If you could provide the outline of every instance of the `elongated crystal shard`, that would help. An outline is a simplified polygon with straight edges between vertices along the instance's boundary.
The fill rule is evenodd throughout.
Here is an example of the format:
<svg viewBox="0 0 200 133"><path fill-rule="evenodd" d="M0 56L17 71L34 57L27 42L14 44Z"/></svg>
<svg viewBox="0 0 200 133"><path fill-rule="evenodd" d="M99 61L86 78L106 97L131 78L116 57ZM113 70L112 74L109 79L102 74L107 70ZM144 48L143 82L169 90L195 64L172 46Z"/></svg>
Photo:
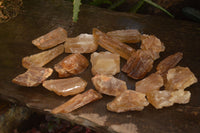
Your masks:
<svg viewBox="0 0 200 133"><path fill-rule="evenodd" d="M183 67L177 66L177 67L170 69L167 74L167 83L165 85L166 89L170 90L183 89L184 89L197 82L197 78L195 76L188 67Z"/></svg>
<svg viewBox="0 0 200 133"><path fill-rule="evenodd" d="M120 56L118 54L114 54L109 52L98 52L100 53L94 52L95 53L91 54L91 58L90 60L92 64L92 73L93 75L100 74L111 75L115 75L115 74L120 72Z"/></svg>
<svg viewBox="0 0 200 133"><path fill-rule="evenodd" d="M37 86L45 80L52 74L53 70L54 69L49 68L35 67L31 67L33 68L29 68L25 73L19 75L12 80L13 83L23 86L32 87Z"/></svg>
<svg viewBox="0 0 200 133"><path fill-rule="evenodd" d="M80 54L72 54L66 57L57 64L54 67L54 68L58 73L60 78L61 77L67 77L72 75L76 75L82 73L84 71L85 71L89 64L88 60L82 55Z"/></svg>
<svg viewBox="0 0 200 133"><path fill-rule="evenodd" d="M113 53L115 53L119 54L122 58L127 59L131 56L131 54L135 52L135 51L136 50L131 47L121 42L120 41L109 36L99 30L95 28L93 30L93 35L96 43L98 44L105 49Z"/></svg>
<svg viewBox="0 0 200 133"><path fill-rule="evenodd" d="M183 53L179 52L176 53L167 57L159 63L156 69L157 69L157 73L162 74L160 75L165 75L169 69L170 69L176 66L180 61L183 57Z"/></svg>
<svg viewBox="0 0 200 133"><path fill-rule="evenodd" d="M64 46L62 45L60 45L52 49L45 51L32 55L25 57L22 59L22 64L24 68L37 67L41 67L48 63L59 55L63 53L64 51Z"/></svg>
<svg viewBox="0 0 200 133"><path fill-rule="evenodd" d="M69 100L65 103L55 108L50 112L54 114L61 113L69 113L89 103L97 100L102 98L102 95L95 91L96 90L91 89L81 94L79 94L75 96Z"/></svg>
<svg viewBox="0 0 200 133"><path fill-rule="evenodd" d="M136 91L141 92L146 94L147 93L154 90L158 90L164 85L162 76L160 74L154 73L149 76L135 83L137 84L135 85Z"/></svg>
<svg viewBox="0 0 200 133"><path fill-rule="evenodd" d="M43 87L44 87L49 90L54 92L58 95L66 96L70 95L74 95L84 91L86 86L87 86L87 82L81 78L79 77L72 77L74 78L61 79L47 80L43 82Z"/></svg>
<svg viewBox="0 0 200 133"><path fill-rule="evenodd" d="M54 47L55 46L61 43L62 43L66 40L67 36L67 31L64 29L60 27L58 27L58 28L40 37L35 39L35 40L32 41L32 43L40 49L43 50Z"/></svg>
<svg viewBox="0 0 200 133"><path fill-rule="evenodd" d="M144 109L144 107L148 105L150 103L146 100L145 95L145 94L131 90L126 90L126 91L122 93L122 94L118 96L111 102L107 104L107 109L110 111L117 112L117 113L129 111L133 111L135 110L140 111Z"/></svg>
<svg viewBox="0 0 200 133"><path fill-rule="evenodd" d="M118 40L122 42L129 43L137 43L141 41L141 35L139 31L135 29L128 29L126 30L117 30L109 32L107 32L107 35L111 36L113 38Z"/></svg>
<svg viewBox="0 0 200 133"><path fill-rule="evenodd" d="M102 75L96 75L96 76L92 78L93 85L95 86L96 90L97 90L101 93L108 95L114 96L118 96L119 95L126 90L127 90L126 82L122 80L116 78L112 76Z"/></svg>
<svg viewBox="0 0 200 133"><path fill-rule="evenodd" d="M90 53L96 51L98 46L95 42L93 36L94 35L88 34L80 34L79 36L72 38L67 38L64 45L65 47L65 52L68 53Z"/></svg>

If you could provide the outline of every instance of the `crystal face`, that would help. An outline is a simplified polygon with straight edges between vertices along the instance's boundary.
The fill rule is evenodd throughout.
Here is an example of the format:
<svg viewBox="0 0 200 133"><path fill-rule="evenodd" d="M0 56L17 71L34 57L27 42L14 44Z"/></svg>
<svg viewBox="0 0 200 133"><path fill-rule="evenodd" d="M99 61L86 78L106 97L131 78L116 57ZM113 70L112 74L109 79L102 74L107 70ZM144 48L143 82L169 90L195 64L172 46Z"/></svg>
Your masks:
<svg viewBox="0 0 200 133"><path fill-rule="evenodd" d="M54 92L58 95L66 96L70 95L74 95L79 93L85 90L86 85L87 87L87 82L81 78L79 77L72 77L74 78L61 79L47 80L43 82L43 87L44 87L49 90Z"/></svg>
<svg viewBox="0 0 200 133"><path fill-rule="evenodd" d="M64 42L67 38L67 31L64 29L60 27L58 27L58 28L40 37L35 39L35 40L32 41L32 43L40 49L43 50L54 47L55 46L59 44Z"/></svg>
<svg viewBox="0 0 200 133"><path fill-rule="evenodd" d="M75 96L69 100L65 103L55 108L50 112L54 114L61 113L69 113L89 103L97 100L102 98L102 95L95 91L96 90L91 89L81 94L79 94Z"/></svg>
<svg viewBox="0 0 200 133"><path fill-rule="evenodd" d="M113 101L107 104L107 109L110 111L117 112L117 113L129 111L135 111L133 110L139 111L143 110L146 105L147 107L149 103L145 97L145 94L131 90L127 90L125 91L120 95L116 97Z"/></svg>
<svg viewBox="0 0 200 133"><path fill-rule="evenodd" d="M19 75L12 80L12 82L19 85L24 86L30 87L37 86L43 82L45 80L52 74L53 70L54 69L48 68L36 67L32 67L30 68L24 73Z"/></svg>
<svg viewBox="0 0 200 133"><path fill-rule="evenodd" d="M45 51L32 55L25 57L22 59L22 63L23 67L29 69L27 68L34 67L41 67L48 63L55 58L64 52L64 46L62 45L60 45L52 49Z"/></svg>
<svg viewBox="0 0 200 133"><path fill-rule="evenodd" d="M72 38L67 38L64 45L65 47L65 52L68 53L90 53L96 51L98 46L95 42L93 36L94 35L88 34L80 34L79 36Z"/></svg>
<svg viewBox="0 0 200 133"><path fill-rule="evenodd" d="M114 96L118 96L119 95L126 90L127 90L126 82L122 80L116 78L112 76L102 75L96 75L96 76L92 78L93 85L95 86L96 90L97 90L101 93L108 95Z"/></svg>
<svg viewBox="0 0 200 133"><path fill-rule="evenodd" d="M61 77L67 77L72 75L76 75L82 73L84 71L85 71L89 64L89 62L83 55L79 54L72 54L66 57L54 66L54 68L58 73L60 78Z"/></svg>
<svg viewBox="0 0 200 133"><path fill-rule="evenodd" d="M91 58L90 60L92 64L92 70L91 70L93 75L99 74L110 75L115 75L115 74L120 72L120 56L118 54L114 54L109 52L98 52L100 53L94 52L95 53L91 54Z"/></svg>

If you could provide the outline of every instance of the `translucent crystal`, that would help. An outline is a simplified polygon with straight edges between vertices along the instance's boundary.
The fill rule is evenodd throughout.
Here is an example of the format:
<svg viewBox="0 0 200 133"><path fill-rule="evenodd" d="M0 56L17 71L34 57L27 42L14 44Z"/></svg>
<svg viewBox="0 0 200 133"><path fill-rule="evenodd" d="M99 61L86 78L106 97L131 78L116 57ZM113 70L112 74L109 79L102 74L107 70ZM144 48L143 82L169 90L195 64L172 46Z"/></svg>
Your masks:
<svg viewBox="0 0 200 133"><path fill-rule="evenodd" d="M58 27L58 28L38 38L32 41L32 43L40 49L44 50L50 48L51 48L59 44L64 42L66 40L67 36L67 31L60 27Z"/></svg>
<svg viewBox="0 0 200 133"><path fill-rule="evenodd" d="M129 111L133 111L135 110L140 111L144 109L144 106L146 106L150 103L146 100L145 95L145 94L131 90L126 90L126 91L122 93L122 94L118 96L111 102L107 104L107 109L110 111L117 112L117 113Z"/></svg>
<svg viewBox="0 0 200 133"><path fill-rule="evenodd" d="M65 47L65 52L68 53L90 53L96 51L96 50L98 46L94 41L93 35L89 34L80 34L79 36L72 38L67 38L64 45Z"/></svg>
<svg viewBox="0 0 200 133"><path fill-rule="evenodd" d="M109 32L107 32L107 35L111 36L113 38L118 40L122 42L129 43L137 43L141 41L141 35L139 31L135 29L129 29L127 30L117 30Z"/></svg>
<svg viewBox="0 0 200 133"><path fill-rule="evenodd" d="M172 90L179 89L184 89L197 82L197 79L193 73L192 73L188 67L183 67L177 66L177 67L170 69L167 74L167 83L165 85L166 89Z"/></svg>
<svg viewBox="0 0 200 133"><path fill-rule="evenodd" d="M66 57L57 64L54 67L54 68L58 73L60 78L61 77L67 77L72 75L76 75L81 73L88 67L89 63L88 61L83 55L79 54L72 54Z"/></svg>
<svg viewBox="0 0 200 133"><path fill-rule="evenodd" d="M179 90L173 91L168 90L164 90L160 91L157 90L147 93L147 98L150 104L151 103L156 109L160 109L164 107L172 106L174 103L185 104L189 102L191 95L192 94L188 91L184 91L183 89Z"/></svg>
<svg viewBox="0 0 200 133"><path fill-rule="evenodd" d="M159 54L159 53L164 51L165 50L165 46L164 45L160 40L161 39L159 39L153 35L147 35L143 34L141 37L142 42L141 44L141 48L142 50L146 50L148 53L152 58L154 60L158 59L160 57Z"/></svg>
<svg viewBox="0 0 200 133"><path fill-rule="evenodd" d="M120 41L109 36L99 30L95 28L93 30L93 35L96 43L98 44L105 49L113 53L115 53L119 54L122 58L127 59L131 56L131 54L135 52L135 51L136 50L131 47L121 42Z"/></svg>
<svg viewBox="0 0 200 133"><path fill-rule="evenodd" d="M167 57L159 63L156 69L157 69L157 73L162 74L160 75L165 75L169 69L170 69L176 66L180 61L183 57L183 53L179 52L176 53Z"/></svg>
<svg viewBox="0 0 200 133"><path fill-rule="evenodd" d="M136 81L135 89L136 87L136 91L141 92L146 94L147 93L154 90L159 90L163 85L163 79L161 75L156 73L154 73L149 76L137 82Z"/></svg>
<svg viewBox="0 0 200 133"><path fill-rule="evenodd" d="M90 60L92 64L92 73L93 75L100 74L111 75L115 75L115 74L120 72L120 56L118 54L114 54L109 52L99 52L101 53L93 52L95 53L91 54L91 58Z"/></svg>
<svg viewBox="0 0 200 133"><path fill-rule="evenodd" d="M81 94L79 94L75 96L69 100L65 103L55 108L51 111L53 114L62 113L68 113L72 112L72 111L77 109L91 102L102 98L101 94L100 94L94 90L92 89L89 90Z"/></svg>
<svg viewBox="0 0 200 133"><path fill-rule="evenodd" d="M130 57L127 61L125 65L122 67L122 71L129 74L128 75L128 76L134 79L140 79L144 77L153 67L153 60L145 51L141 50L137 50L137 52Z"/></svg>
<svg viewBox="0 0 200 133"><path fill-rule="evenodd" d="M61 79L47 80L43 82L43 86L47 89L54 92L58 95L66 96L70 95L74 95L79 93L85 90L86 85L87 87L87 82L81 78L79 77L72 77L74 78Z"/></svg>
<svg viewBox="0 0 200 133"><path fill-rule="evenodd" d="M33 68L29 68L25 73L19 75L12 80L12 82L19 85L24 86L30 87L37 86L45 80L52 74L53 70L54 69L49 68L35 67L31 67Z"/></svg>
<svg viewBox="0 0 200 133"><path fill-rule="evenodd" d="M63 53L64 51L64 46L62 45L60 45L52 49L45 51L29 56L25 57L22 59L22 63L23 67L27 68L34 67L41 67L48 63L59 55Z"/></svg>
<svg viewBox="0 0 200 133"><path fill-rule="evenodd" d="M96 75L96 76L92 78L93 85L95 86L96 90L97 90L101 93L108 95L114 96L118 96L119 95L126 90L127 90L126 82L122 80L116 78L112 76L102 75Z"/></svg>

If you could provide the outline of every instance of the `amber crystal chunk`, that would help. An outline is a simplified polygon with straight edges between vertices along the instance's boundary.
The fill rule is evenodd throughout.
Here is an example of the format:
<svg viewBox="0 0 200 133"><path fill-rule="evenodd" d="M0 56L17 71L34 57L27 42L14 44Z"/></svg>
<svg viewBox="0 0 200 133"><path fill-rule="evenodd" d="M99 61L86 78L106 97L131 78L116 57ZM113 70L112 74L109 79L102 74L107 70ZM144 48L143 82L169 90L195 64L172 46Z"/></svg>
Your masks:
<svg viewBox="0 0 200 133"><path fill-rule="evenodd" d="M165 75L169 69L170 69L176 66L180 61L183 57L183 53L179 52L176 53L167 57L159 63L156 69L157 69L157 73L162 74L160 75Z"/></svg>
<svg viewBox="0 0 200 133"><path fill-rule="evenodd" d="M117 113L129 111L133 111L135 110L140 111L144 109L144 106L146 106L150 103L146 100L145 95L145 94L131 90L127 90L125 91L120 95L116 97L113 101L107 104L107 109L110 111L117 112Z"/></svg>
<svg viewBox="0 0 200 133"><path fill-rule="evenodd" d="M143 34L141 37L142 42L141 43L141 49L147 51L148 53L152 58L154 60L158 59L160 57L159 54L159 53L164 51L165 50L165 46L164 45L160 40L161 39L159 39L153 35L147 35Z"/></svg>
<svg viewBox="0 0 200 133"><path fill-rule="evenodd" d="M54 92L58 95L66 96L70 95L74 95L76 94L84 91L86 86L87 86L87 82L81 78L79 77L72 77L74 78L61 79L47 80L43 82L43 86L47 89Z"/></svg>
<svg viewBox="0 0 200 133"><path fill-rule="evenodd" d="M38 38L32 41L32 43L40 49L43 50L54 47L55 46L59 44L64 42L66 40L67 36L67 31L64 29L60 27L58 27L58 28Z"/></svg>
<svg viewBox="0 0 200 133"><path fill-rule="evenodd" d="M64 46L62 45L60 45L52 49L45 51L32 55L25 57L22 59L22 63L23 67L27 68L34 67L41 67L48 63L59 55L63 53L64 51Z"/></svg>
<svg viewBox="0 0 200 133"><path fill-rule="evenodd" d="M121 42L120 41L109 36L99 30L95 28L93 30L93 35L96 43L98 44L105 49L113 53L115 53L119 54L122 58L127 59L131 56L131 54L135 52L135 51L136 50L131 47Z"/></svg>
<svg viewBox="0 0 200 133"><path fill-rule="evenodd" d="M164 107L168 107L173 105L174 103L185 104L189 102L191 95L192 94L188 91L184 91L183 89L181 90L172 91L168 90L163 90L161 91L157 90L147 93L147 98L150 104L151 103L156 109L160 109Z"/></svg>
<svg viewBox="0 0 200 133"><path fill-rule="evenodd" d="M96 90L91 89L81 94L79 94L75 96L69 100L65 103L55 108L51 111L53 114L62 113L69 113L87 104L91 102L102 98L102 95L95 91Z"/></svg>
<svg viewBox="0 0 200 133"><path fill-rule="evenodd" d="M158 90L164 85L162 76L160 74L154 73L149 76L135 83L137 84L135 85L136 91L141 92L146 94L147 93L154 90Z"/></svg>
<svg viewBox="0 0 200 133"><path fill-rule="evenodd" d="M65 52L68 53L90 53L96 51L98 46L95 42L93 36L94 35L88 34L80 34L79 36L72 38L67 38L64 45L65 47Z"/></svg>
<svg viewBox="0 0 200 133"><path fill-rule="evenodd" d="M154 62L153 60L145 51L141 50L137 50L137 52L130 57L127 61L125 65L122 67L122 71L129 74L128 75L128 76L134 79L140 79L144 77L153 67L153 62Z"/></svg>
<svg viewBox="0 0 200 133"><path fill-rule="evenodd" d="M37 86L45 80L52 74L53 70L54 69L49 68L35 67L31 67L33 68L29 68L25 73L19 75L12 80L13 83L23 86L32 87Z"/></svg>
<svg viewBox="0 0 200 133"><path fill-rule="evenodd" d="M54 66L54 68L58 73L60 78L61 77L67 77L72 75L76 75L82 73L84 71L85 71L89 64L89 62L83 55L79 54L72 54L70 55L69 55L59 62L59 63Z"/></svg>
<svg viewBox="0 0 200 133"><path fill-rule="evenodd" d="M116 78L112 76L102 75L96 75L96 76L92 78L93 85L95 86L96 90L97 90L101 93L108 95L114 96L118 96L119 95L126 90L127 90L126 82L122 80Z"/></svg>
<svg viewBox="0 0 200 133"><path fill-rule="evenodd" d="M109 32L107 32L107 35L111 36L113 38L118 40L122 42L129 43L137 43L141 41L141 35L139 31L135 29L128 29L126 30L117 30Z"/></svg>
<svg viewBox="0 0 200 133"><path fill-rule="evenodd" d="M114 54L107 51L105 52L98 52L100 53L94 52L95 53L91 54L91 58L90 60L92 64L92 73L93 75L100 74L111 75L115 75L115 74L120 72L120 56L118 54Z"/></svg>
<svg viewBox="0 0 200 133"><path fill-rule="evenodd" d="M180 89L184 89L197 82L197 78L195 76L190 70L188 67L183 67L177 66L177 67L170 69L167 74L167 83L165 85L166 89L173 90Z"/></svg>

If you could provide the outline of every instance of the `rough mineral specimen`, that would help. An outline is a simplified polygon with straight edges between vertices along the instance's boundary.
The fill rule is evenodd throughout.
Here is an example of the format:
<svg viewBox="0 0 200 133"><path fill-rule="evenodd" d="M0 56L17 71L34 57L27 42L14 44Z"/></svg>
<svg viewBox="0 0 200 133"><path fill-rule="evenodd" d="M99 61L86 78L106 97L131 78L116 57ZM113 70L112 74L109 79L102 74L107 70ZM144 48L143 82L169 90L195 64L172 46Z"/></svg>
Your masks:
<svg viewBox="0 0 200 133"><path fill-rule="evenodd" d="M135 29L129 29L127 30L119 30L108 32L107 31L107 35L111 36L113 38L118 40L122 42L129 43L137 43L141 41L141 35L139 31Z"/></svg>
<svg viewBox="0 0 200 133"><path fill-rule="evenodd" d="M67 31L60 27L58 27L58 28L38 38L32 41L32 43L40 49L44 50L50 48L51 48L59 44L64 42L66 40L67 36Z"/></svg>
<svg viewBox="0 0 200 133"><path fill-rule="evenodd" d="M162 87L164 83L163 84L163 79L161 75L156 73L154 73L149 76L140 81L136 82L135 88L136 86L136 91L141 92L146 94L147 93L154 90L158 90Z"/></svg>
<svg viewBox="0 0 200 133"><path fill-rule="evenodd" d="M129 111L133 111L135 110L139 111L143 110L144 106L146 106L150 103L146 100L145 95L145 94L131 90L126 90L126 91L122 93L122 94L118 96L111 102L107 104L107 109L110 111L117 112L117 113Z"/></svg>
<svg viewBox="0 0 200 133"><path fill-rule="evenodd" d="M188 91L184 91L183 89L179 90L173 91L168 90L164 90L160 91L157 90L147 93L147 98L150 104L151 103L156 109L160 109L164 107L172 106L174 103L185 104L189 102L191 95L192 94Z"/></svg>
<svg viewBox="0 0 200 133"><path fill-rule="evenodd" d="M64 51L64 46L62 45L60 45L52 49L42 52L29 56L25 57L22 59L22 63L23 67L27 68L34 67L41 67L48 63L59 55L63 53Z"/></svg>
<svg viewBox="0 0 200 133"><path fill-rule="evenodd" d="M19 85L24 86L30 87L37 86L45 80L52 74L53 70L50 68L35 67L31 67L33 68L29 68L25 73L19 75L12 80L12 82Z"/></svg>
<svg viewBox="0 0 200 133"><path fill-rule="evenodd" d="M177 66L177 67L170 69L167 74L167 83L165 85L166 89L170 90L183 89L184 89L197 82L197 78L195 76L190 70L188 67L183 67Z"/></svg>
<svg viewBox="0 0 200 133"><path fill-rule="evenodd" d="M183 53L179 52L176 53L167 57L159 63L156 69L157 69L157 73L161 74L162 76L166 74L168 70L176 66L180 61L183 57Z"/></svg>
<svg viewBox="0 0 200 133"><path fill-rule="evenodd" d="M53 114L62 113L67 113L72 112L72 111L81 107L91 102L102 98L102 95L95 91L96 90L91 89L81 94L79 94L75 96L69 100L65 103L55 108L51 111Z"/></svg>
<svg viewBox="0 0 200 133"><path fill-rule="evenodd" d="M88 61L83 55L79 54L72 54L66 57L57 64L54 67L54 68L58 73L60 78L61 77L67 77L72 75L76 75L81 73L88 67L89 63Z"/></svg>
<svg viewBox="0 0 200 133"><path fill-rule="evenodd" d="M99 52L101 53L93 52L95 53L91 54L91 58L90 60L92 64L92 74L94 75L98 74L111 75L115 75L115 74L120 72L120 56L118 54L114 54L109 52Z"/></svg>
<svg viewBox="0 0 200 133"><path fill-rule="evenodd" d="M127 75L134 79L139 79L143 78L152 68L153 66L153 60L145 51L141 50L137 50L136 53L131 56L128 60L126 64L122 67L122 71L129 74Z"/></svg>
<svg viewBox="0 0 200 133"><path fill-rule="evenodd" d="M160 57L159 54L159 53L164 51L165 49L165 47L161 41L156 37L152 35L147 35L143 34L141 37L142 42L141 45L141 49L147 51L148 53L152 58L154 60L158 59Z"/></svg>
<svg viewBox="0 0 200 133"><path fill-rule="evenodd" d="M113 53L117 53L118 54L125 59L128 59L131 55L131 54L135 52L135 51L136 50L131 47L121 42L120 41L109 36L99 30L95 28L93 30L93 35L96 43L100 45L100 46Z"/></svg>
<svg viewBox="0 0 200 133"><path fill-rule="evenodd" d="M101 93L108 95L114 96L118 96L119 95L126 90L127 90L126 82L116 78L112 76L102 75L96 75L96 76L92 78L92 81L96 89L97 90Z"/></svg>
<svg viewBox="0 0 200 133"><path fill-rule="evenodd" d="M68 53L90 53L96 51L96 50L98 46L94 41L93 35L89 34L80 34L79 36L72 38L67 38L64 45L65 47L65 52Z"/></svg>
<svg viewBox="0 0 200 133"><path fill-rule="evenodd" d="M54 92L58 95L66 96L70 95L74 95L76 94L84 91L86 86L87 86L87 82L81 78L79 77L75 77L71 78L63 79L47 80L43 82L43 86L47 89Z"/></svg>

